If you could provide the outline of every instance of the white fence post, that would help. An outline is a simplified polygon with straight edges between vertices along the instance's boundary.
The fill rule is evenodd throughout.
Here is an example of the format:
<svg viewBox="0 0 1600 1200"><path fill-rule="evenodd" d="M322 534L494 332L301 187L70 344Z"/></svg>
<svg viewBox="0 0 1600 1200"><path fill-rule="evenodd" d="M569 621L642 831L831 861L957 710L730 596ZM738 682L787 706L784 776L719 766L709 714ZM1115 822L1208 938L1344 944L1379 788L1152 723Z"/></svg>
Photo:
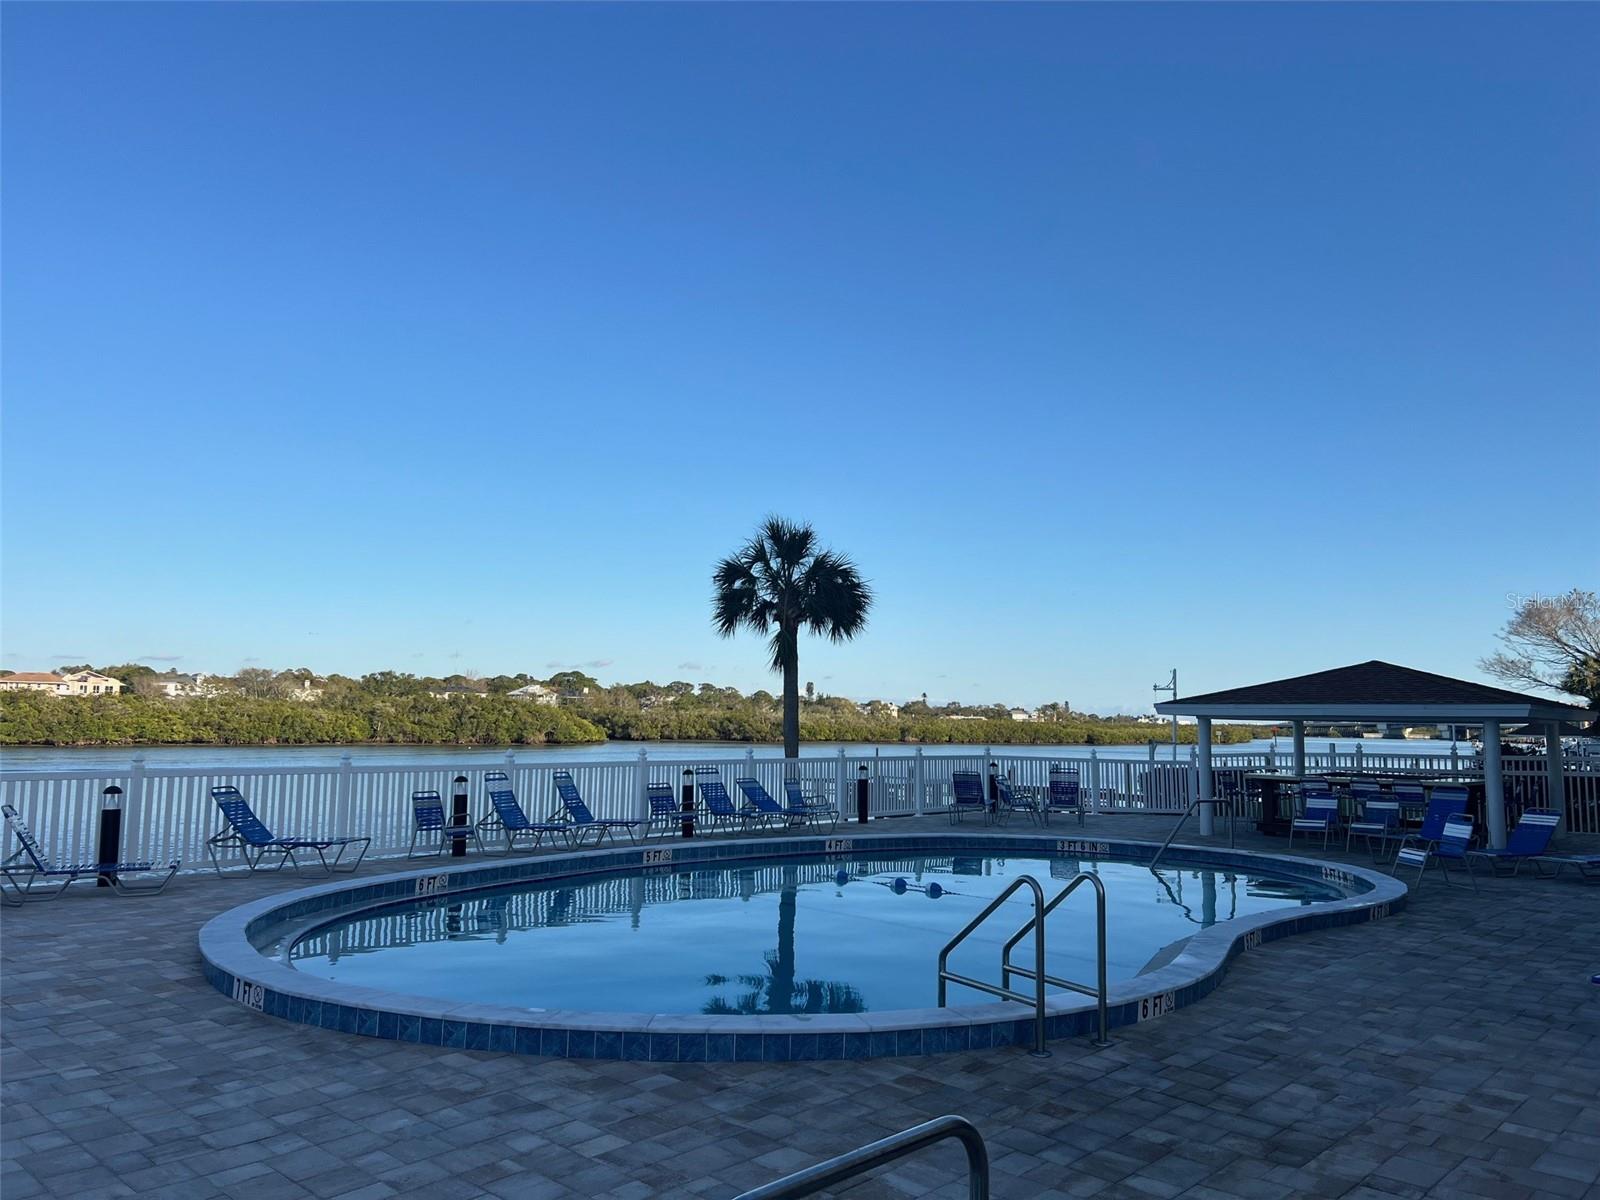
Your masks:
<svg viewBox="0 0 1600 1200"><path fill-rule="evenodd" d="M642 821L649 819L647 795L647 784L648 766L647 751L641 747L638 756L635 783L635 817Z"/></svg>
<svg viewBox="0 0 1600 1200"><path fill-rule="evenodd" d="M753 747L745 749L746 778L755 778L755 756Z"/></svg>
<svg viewBox="0 0 1600 1200"><path fill-rule="evenodd" d="M1096 750L1091 747L1089 766L1089 785L1091 796L1091 811L1094 815L1098 815L1100 811L1100 775L1098 755Z"/></svg>
<svg viewBox="0 0 1600 1200"><path fill-rule="evenodd" d="M132 756L128 780L128 786L123 805L122 850L124 859L137 860L147 857L158 861L166 857L178 857L177 852L169 849L165 843L146 854L142 843L145 806L146 760L142 752Z"/></svg>
<svg viewBox="0 0 1600 1200"><path fill-rule="evenodd" d="M849 786L846 751L842 744L838 750L837 761L836 804L841 816L852 809L852 798L846 793Z"/></svg>
<svg viewBox="0 0 1600 1200"><path fill-rule="evenodd" d="M351 820L353 804L353 766L350 754L348 751L341 753L335 785L334 821L323 823L322 830L325 834L342 834L354 827Z"/></svg>
<svg viewBox="0 0 1600 1200"><path fill-rule="evenodd" d="M925 805L923 783L923 750L921 746L916 746L911 771L911 785L913 793L913 805L914 813L919 817L924 815Z"/></svg>
<svg viewBox="0 0 1600 1200"><path fill-rule="evenodd" d="M1364 747L1358 742L1355 751L1355 768L1358 772L1363 769L1364 761Z"/></svg>

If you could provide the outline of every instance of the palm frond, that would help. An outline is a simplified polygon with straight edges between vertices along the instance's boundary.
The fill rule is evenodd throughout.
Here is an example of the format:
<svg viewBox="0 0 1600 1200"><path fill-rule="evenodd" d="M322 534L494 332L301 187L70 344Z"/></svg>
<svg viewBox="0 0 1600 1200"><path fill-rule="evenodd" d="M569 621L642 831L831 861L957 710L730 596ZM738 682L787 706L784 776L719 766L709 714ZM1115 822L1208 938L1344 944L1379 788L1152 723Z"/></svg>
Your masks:
<svg viewBox="0 0 1600 1200"><path fill-rule="evenodd" d="M803 576L802 585L806 600L804 615L806 625L812 632L837 642L851 639L865 627L873 599L871 589L850 559L832 551L823 551L812 560Z"/></svg>

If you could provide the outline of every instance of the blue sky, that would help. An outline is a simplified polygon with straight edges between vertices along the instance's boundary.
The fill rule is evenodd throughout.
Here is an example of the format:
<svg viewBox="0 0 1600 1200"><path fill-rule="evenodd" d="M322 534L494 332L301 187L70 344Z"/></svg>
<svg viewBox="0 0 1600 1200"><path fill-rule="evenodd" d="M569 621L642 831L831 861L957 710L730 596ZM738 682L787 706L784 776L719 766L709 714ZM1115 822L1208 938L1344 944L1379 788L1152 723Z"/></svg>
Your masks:
<svg viewBox="0 0 1600 1200"><path fill-rule="evenodd" d="M875 582L876 619L855 646L805 646L801 674L829 693L1143 708L1174 663L1188 692L1380 657L1471 678L1517 594L1600 587L1593 486L1600 429L1599 9L1589 6L486 6L6 5L4 27L3 655L12 670L140 657L189 669L308 665L325 671L499 672L586 664L604 679L682 678L772 687L757 639L718 640L709 629L709 571L769 510L810 521Z"/></svg>

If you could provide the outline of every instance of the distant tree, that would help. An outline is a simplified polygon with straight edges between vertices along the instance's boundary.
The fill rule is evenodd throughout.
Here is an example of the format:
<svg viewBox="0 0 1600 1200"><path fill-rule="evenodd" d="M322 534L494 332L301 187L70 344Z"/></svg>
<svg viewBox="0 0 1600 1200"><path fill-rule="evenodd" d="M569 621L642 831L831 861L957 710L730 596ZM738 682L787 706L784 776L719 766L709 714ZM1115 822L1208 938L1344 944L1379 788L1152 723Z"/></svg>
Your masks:
<svg viewBox="0 0 1600 1200"><path fill-rule="evenodd" d="M281 698L285 692L284 684L272 670L261 668L246 668L239 671L232 679L233 688L245 697L253 699L270 699Z"/></svg>
<svg viewBox="0 0 1600 1200"><path fill-rule="evenodd" d="M849 558L819 547L815 531L809 526L770 516L742 549L718 564L713 577L714 626L722 636L731 637L740 627L771 636L771 667L783 675L783 735L786 758L799 757L799 726L798 641L802 628L837 642L851 639L865 627L873 593Z"/></svg>
<svg viewBox="0 0 1600 1200"><path fill-rule="evenodd" d="M1600 597L1595 592L1577 589L1553 598L1534 596L1521 599L1498 637L1507 649L1480 660L1481 668L1505 682L1583 696L1591 706L1600 706Z"/></svg>
<svg viewBox="0 0 1600 1200"><path fill-rule="evenodd" d="M58 674L65 675L83 671L92 671L96 669L90 664L79 664L58 667L56 673Z"/></svg>
<svg viewBox="0 0 1600 1200"><path fill-rule="evenodd" d="M103 673L119 680L127 687L136 688L141 680L152 678L159 673L145 664L135 663L128 663L105 668Z"/></svg>

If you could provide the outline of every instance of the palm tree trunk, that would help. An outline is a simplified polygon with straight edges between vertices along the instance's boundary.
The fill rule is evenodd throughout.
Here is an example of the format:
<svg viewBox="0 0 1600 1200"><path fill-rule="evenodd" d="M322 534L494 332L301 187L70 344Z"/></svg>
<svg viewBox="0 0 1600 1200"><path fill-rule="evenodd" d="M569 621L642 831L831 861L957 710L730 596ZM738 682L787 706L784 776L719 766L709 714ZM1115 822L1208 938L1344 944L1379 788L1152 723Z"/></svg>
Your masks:
<svg viewBox="0 0 1600 1200"><path fill-rule="evenodd" d="M783 726L784 754L786 759L797 759L799 750L799 708L797 634L788 637L783 658Z"/></svg>

